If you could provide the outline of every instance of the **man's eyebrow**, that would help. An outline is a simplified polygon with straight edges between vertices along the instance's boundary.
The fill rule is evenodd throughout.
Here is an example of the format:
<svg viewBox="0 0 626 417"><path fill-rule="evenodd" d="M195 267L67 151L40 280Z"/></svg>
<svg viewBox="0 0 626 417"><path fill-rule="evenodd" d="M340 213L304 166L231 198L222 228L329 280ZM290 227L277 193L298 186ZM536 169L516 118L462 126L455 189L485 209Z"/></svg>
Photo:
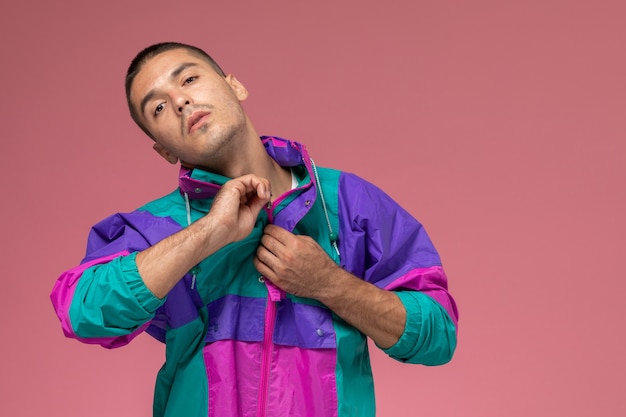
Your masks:
<svg viewBox="0 0 626 417"><path fill-rule="evenodd" d="M170 74L168 79L172 80L179 76L184 70L190 67L196 66L199 64L191 62L187 62L180 65L173 70ZM142 99L140 103L140 107L142 114L145 114L145 107L150 100L154 97L157 91L153 89L148 92Z"/></svg>

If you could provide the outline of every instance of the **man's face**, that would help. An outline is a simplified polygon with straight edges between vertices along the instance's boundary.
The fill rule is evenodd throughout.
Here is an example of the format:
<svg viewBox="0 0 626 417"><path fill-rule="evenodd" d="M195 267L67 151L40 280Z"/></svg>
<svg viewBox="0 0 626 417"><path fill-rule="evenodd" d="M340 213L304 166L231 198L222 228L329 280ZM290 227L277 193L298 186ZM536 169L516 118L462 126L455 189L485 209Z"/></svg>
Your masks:
<svg viewBox="0 0 626 417"><path fill-rule="evenodd" d="M174 163L179 159L184 165L192 167L196 166L212 168L222 166L227 155L234 148L237 136L245 134L247 119L240 104L247 96L247 90L231 75L224 77L218 74L208 62L184 49L176 49L163 52L145 62L132 84L130 92L130 100L141 122L152 134L156 142L154 148L168 161Z"/></svg>

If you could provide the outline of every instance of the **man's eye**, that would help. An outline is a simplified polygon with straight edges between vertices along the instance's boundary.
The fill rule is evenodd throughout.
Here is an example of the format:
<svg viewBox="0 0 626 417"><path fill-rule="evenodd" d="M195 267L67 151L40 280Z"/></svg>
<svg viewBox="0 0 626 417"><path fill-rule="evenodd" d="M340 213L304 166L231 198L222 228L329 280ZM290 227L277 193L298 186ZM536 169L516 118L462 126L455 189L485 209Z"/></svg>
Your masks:
<svg viewBox="0 0 626 417"><path fill-rule="evenodd" d="M164 109L164 105L165 104L161 103L157 105L154 111L154 115L156 116Z"/></svg>
<svg viewBox="0 0 626 417"><path fill-rule="evenodd" d="M188 84L196 80L197 78L197 76L193 76L189 77L184 80L184 84Z"/></svg>

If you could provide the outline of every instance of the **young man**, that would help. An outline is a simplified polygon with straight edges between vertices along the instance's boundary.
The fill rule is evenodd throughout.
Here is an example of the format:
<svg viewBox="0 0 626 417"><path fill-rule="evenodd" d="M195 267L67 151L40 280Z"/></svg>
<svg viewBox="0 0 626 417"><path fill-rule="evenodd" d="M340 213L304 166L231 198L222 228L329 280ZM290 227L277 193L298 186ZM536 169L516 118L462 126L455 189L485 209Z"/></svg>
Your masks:
<svg viewBox="0 0 626 417"><path fill-rule="evenodd" d="M449 362L455 349L457 312L438 255L421 225L379 189L352 174L315 166L302 144L275 137L259 137L241 105L249 93L233 75L226 75L206 53L193 46L167 42L147 47L133 60L127 74L126 91L131 116L154 141L153 148L168 162L181 165L179 189L130 213L118 213L95 225L89 238L86 259L58 279L51 297L66 336L111 348L124 345L143 330L166 344L166 361L156 381L154 416L374 416L374 391L367 347L367 336L395 360L432 365Z"/></svg>

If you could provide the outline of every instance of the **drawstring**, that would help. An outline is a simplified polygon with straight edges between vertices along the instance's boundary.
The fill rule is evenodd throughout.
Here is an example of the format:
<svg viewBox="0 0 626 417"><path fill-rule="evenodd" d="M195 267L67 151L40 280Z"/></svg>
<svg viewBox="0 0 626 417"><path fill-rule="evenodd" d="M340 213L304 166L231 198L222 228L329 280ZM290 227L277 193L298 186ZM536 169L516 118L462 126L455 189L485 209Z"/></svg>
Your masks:
<svg viewBox="0 0 626 417"><path fill-rule="evenodd" d="M187 225L190 226L191 224L191 212L190 203L188 195L189 194L185 192L184 194L185 200L187 219ZM190 272L192 273L192 280L191 289L193 290L195 287L196 279L196 275L199 270L199 266L195 266Z"/></svg>
<svg viewBox="0 0 626 417"><path fill-rule="evenodd" d="M184 194L186 207L187 223L188 226L190 226L191 222L191 214L190 203L188 195L189 194L185 192Z"/></svg>
<svg viewBox="0 0 626 417"><path fill-rule="evenodd" d="M338 257L340 254L336 241L337 241L337 234L333 231L332 226L330 221L326 204L324 196L316 166L312 158L310 158L317 186L319 190L320 195L323 208L326 219L332 245L337 253Z"/></svg>

